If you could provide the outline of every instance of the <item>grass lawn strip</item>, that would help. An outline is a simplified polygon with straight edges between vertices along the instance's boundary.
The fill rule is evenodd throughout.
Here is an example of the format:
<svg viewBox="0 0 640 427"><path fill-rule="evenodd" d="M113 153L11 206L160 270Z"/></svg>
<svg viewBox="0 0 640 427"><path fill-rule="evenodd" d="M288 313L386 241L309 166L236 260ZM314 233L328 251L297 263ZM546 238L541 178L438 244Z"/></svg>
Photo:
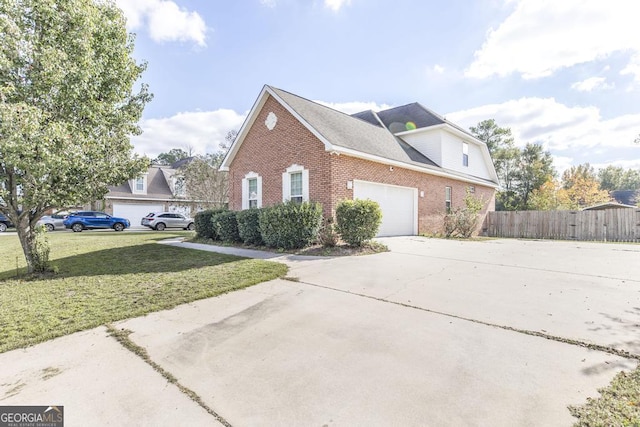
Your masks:
<svg viewBox="0 0 640 427"><path fill-rule="evenodd" d="M39 279L15 278L17 268L4 264L0 267L0 352L23 347L75 332L173 307L185 303L218 295L284 276L287 270L286 266L278 263L156 244L155 240L193 234L181 233L137 233L93 232L70 234L72 233L50 233L52 263L59 270L58 274ZM0 247L0 259L15 259L17 253L19 270L22 253L17 237L3 236Z"/></svg>

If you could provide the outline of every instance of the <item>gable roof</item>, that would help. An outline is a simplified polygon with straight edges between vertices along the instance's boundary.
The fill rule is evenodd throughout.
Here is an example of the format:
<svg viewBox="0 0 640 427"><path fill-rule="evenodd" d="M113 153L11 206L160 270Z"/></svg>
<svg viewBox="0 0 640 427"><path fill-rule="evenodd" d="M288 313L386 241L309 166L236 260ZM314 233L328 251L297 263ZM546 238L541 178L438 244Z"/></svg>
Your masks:
<svg viewBox="0 0 640 427"><path fill-rule="evenodd" d="M379 113L364 112L351 116L286 91L265 85L222 163L220 170L227 171L255 118L270 95L312 132L325 146L325 151L356 157L431 174L449 177L470 182L497 187L497 182L446 169L441 167L380 124L385 124ZM419 121L423 124L437 119L433 113L418 104L410 104L412 112L423 113ZM389 113L388 120L397 117ZM443 125L448 123L440 119L439 125Z"/></svg>
<svg viewBox="0 0 640 427"><path fill-rule="evenodd" d="M638 196L640 195L640 189L636 190L615 190L610 192L610 196L614 199L619 203L627 205L634 205L640 201Z"/></svg>
<svg viewBox="0 0 640 427"><path fill-rule="evenodd" d="M134 193L128 181L118 186L112 186L108 187L109 191L105 198L124 198L147 199L171 199L174 197L169 184L169 179L176 171L171 168L157 165L153 165L148 168L147 175L147 194Z"/></svg>

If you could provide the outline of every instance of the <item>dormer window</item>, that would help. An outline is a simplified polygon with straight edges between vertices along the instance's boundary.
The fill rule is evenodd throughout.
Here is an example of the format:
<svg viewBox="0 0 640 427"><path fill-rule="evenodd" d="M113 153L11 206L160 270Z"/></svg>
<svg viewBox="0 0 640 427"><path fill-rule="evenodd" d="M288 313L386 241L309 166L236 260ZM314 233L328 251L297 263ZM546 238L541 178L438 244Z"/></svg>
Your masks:
<svg viewBox="0 0 640 427"><path fill-rule="evenodd" d="M468 143L464 142L462 144L462 151L463 155L462 160L463 166L468 167L469 165L469 147Z"/></svg>
<svg viewBox="0 0 640 427"><path fill-rule="evenodd" d="M147 174L145 174L132 180L131 183L132 193L137 194L147 194Z"/></svg>
<svg viewBox="0 0 640 427"><path fill-rule="evenodd" d="M174 178L174 196L178 197L182 197L186 196L186 189L185 178L181 176L179 176Z"/></svg>

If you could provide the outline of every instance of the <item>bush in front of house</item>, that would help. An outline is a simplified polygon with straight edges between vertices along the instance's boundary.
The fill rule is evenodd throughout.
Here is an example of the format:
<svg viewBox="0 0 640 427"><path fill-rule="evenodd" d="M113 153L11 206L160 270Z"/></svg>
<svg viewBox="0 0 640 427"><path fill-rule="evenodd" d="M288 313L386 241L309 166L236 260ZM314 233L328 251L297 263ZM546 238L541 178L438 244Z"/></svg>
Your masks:
<svg viewBox="0 0 640 427"><path fill-rule="evenodd" d="M260 230L259 219L260 209L253 208L237 212L236 216L239 235L241 240L246 244L253 245L263 245L263 239Z"/></svg>
<svg viewBox="0 0 640 427"><path fill-rule="evenodd" d="M219 240L227 242L240 242L241 240L238 229L238 225L236 217L237 213L236 211L224 211L212 216L211 221L216 231Z"/></svg>
<svg viewBox="0 0 640 427"><path fill-rule="evenodd" d="M322 219L322 209L320 204L307 202L300 203L290 202L285 203L265 208L260 209L259 216L259 222L262 239L267 246L276 248L287 249L295 249L302 248L311 244L316 240Z"/></svg>
<svg viewBox="0 0 640 427"><path fill-rule="evenodd" d="M336 230L343 240L351 246L356 247L362 246L363 243L374 238L378 232L382 218L382 213L378 203L371 200L361 200L344 200L340 202L336 208Z"/></svg>
<svg viewBox="0 0 640 427"><path fill-rule="evenodd" d="M326 248L335 247L338 243L339 239L339 235L335 230L335 222L333 217L328 217L323 219L318 235L317 239L319 244Z"/></svg>
<svg viewBox="0 0 640 427"><path fill-rule="evenodd" d="M197 237L200 238L218 240L218 236L217 231L214 226L211 220L213 216L226 211L226 209L211 209L198 212L194 217L194 221Z"/></svg>
<svg viewBox="0 0 640 427"><path fill-rule="evenodd" d="M445 214L444 219L444 233L446 238L455 237L470 238L478 227L479 215L486 202L481 198L474 197L468 190L464 199L465 207L456 209Z"/></svg>

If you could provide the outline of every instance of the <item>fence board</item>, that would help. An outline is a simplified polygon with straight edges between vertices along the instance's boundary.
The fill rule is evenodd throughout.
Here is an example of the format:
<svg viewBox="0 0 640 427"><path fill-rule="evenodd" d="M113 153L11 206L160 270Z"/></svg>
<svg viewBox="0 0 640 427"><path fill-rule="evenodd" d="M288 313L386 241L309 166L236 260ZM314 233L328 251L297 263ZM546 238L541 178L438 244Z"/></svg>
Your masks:
<svg viewBox="0 0 640 427"><path fill-rule="evenodd" d="M583 240L623 242L640 242L640 209L610 209L597 211L508 211L488 212L483 227L484 232L491 237L529 238L544 239Z"/></svg>

